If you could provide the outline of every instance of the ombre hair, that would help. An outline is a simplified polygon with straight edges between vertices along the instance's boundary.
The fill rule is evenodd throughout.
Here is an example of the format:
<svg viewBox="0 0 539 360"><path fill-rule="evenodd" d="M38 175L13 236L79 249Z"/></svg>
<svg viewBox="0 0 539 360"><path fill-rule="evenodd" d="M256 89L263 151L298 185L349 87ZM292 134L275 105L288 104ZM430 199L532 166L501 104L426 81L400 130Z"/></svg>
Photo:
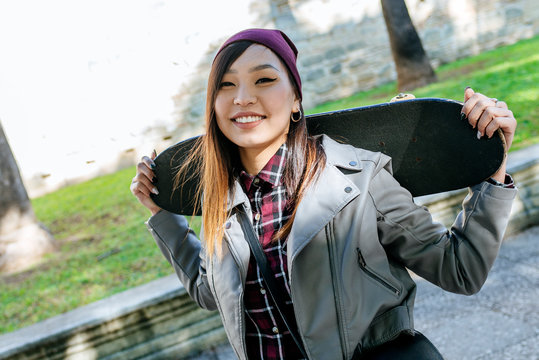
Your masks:
<svg viewBox="0 0 539 360"><path fill-rule="evenodd" d="M197 186L195 211L202 206L203 236L207 254L212 258L215 252L220 259L222 252L222 241L224 234L224 224L230 215L227 211L227 203L229 198L233 198L235 170L241 169L241 165L237 146L224 136L218 126L215 111L215 102L223 76L232 64L254 42L248 41L238 41L227 46L218 54L214 60L209 77L207 91L205 125L205 135L201 136L187 160L177 173L175 185L181 184L181 179L189 178L188 169L195 169L201 180ZM273 240L284 239L289 235L298 206L306 190L317 178L325 164L326 158L319 138L314 138L308 135L304 113L300 103L301 117L299 121L291 121L286 142L288 150L283 176L283 181L291 207L291 216L281 229L274 234ZM285 66L297 98L299 98L298 88L287 67Z"/></svg>

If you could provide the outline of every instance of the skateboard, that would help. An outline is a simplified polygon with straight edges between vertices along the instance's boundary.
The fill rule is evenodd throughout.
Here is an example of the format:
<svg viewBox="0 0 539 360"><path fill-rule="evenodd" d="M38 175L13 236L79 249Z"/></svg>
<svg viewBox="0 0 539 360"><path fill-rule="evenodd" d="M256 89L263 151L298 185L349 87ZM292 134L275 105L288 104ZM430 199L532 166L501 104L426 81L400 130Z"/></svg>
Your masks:
<svg viewBox="0 0 539 360"><path fill-rule="evenodd" d="M393 174L397 181L415 197L454 190L477 184L486 179L498 170L505 156L505 146L502 132L498 131L493 137L477 139L477 130L471 128L467 120L461 120L462 103L451 100L435 98L420 98L403 100L307 116L307 128L311 135L325 134L337 141L368 150L384 153L392 158ZM170 147L157 156L155 173L159 195L151 195L157 205L171 212L187 215L200 215L200 209L194 212L194 198L198 177L192 176L186 179L181 186L175 189L173 180L175 173L193 147L198 137L193 137Z"/></svg>

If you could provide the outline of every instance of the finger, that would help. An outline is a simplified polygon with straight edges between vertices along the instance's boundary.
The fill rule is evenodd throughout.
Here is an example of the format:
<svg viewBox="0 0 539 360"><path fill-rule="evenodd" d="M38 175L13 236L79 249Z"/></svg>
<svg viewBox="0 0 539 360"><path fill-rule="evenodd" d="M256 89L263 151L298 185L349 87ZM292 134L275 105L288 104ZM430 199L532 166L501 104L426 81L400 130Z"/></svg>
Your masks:
<svg viewBox="0 0 539 360"><path fill-rule="evenodd" d="M153 160L157 157L157 153L155 149L153 149L151 157L152 161Z"/></svg>
<svg viewBox="0 0 539 360"><path fill-rule="evenodd" d="M486 96L481 96L477 97L474 95L470 100L470 102L473 102L473 106L466 114L468 121L473 128L475 128L480 119L484 112L491 108L495 109L495 102L490 99L485 97Z"/></svg>
<svg viewBox="0 0 539 360"><path fill-rule="evenodd" d="M141 174L137 174L132 180L131 184L130 189L133 194L141 204L147 208L154 215L160 211L161 211L161 208L157 206L151 197L151 193L154 188L152 184L148 182L148 180L145 176ZM156 188L154 193L158 193Z"/></svg>
<svg viewBox="0 0 539 360"><path fill-rule="evenodd" d="M497 101L496 106L496 107L506 109L508 109L508 105L503 101Z"/></svg>
<svg viewBox="0 0 539 360"><path fill-rule="evenodd" d="M132 181L131 186L130 184L130 189L133 194L134 195L138 197L138 195L143 194L147 196L149 196L150 192L149 188L143 184L140 180L135 177Z"/></svg>
<svg viewBox="0 0 539 360"><path fill-rule="evenodd" d="M150 198L150 194L151 194L147 187L140 186L140 184L135 182L133 186L132 184L131 190L134 196L143 204L146 198Z"/></svg>
<svg viewBox="0 0 539 360"><path fill-rule="evenodd" d="M137 199L143 205L149 201L147 200L151 200L150 195L150 193L147 187L141 185L138 181L135 181L131 184L130 189L132 193Z"/></svg>
<svg viewBox="0 0 539 360"><path fill-rule="evenodd" d="M470 87L466 87L465 91L464 92L464 100L465 102L469 100L474 94L475 93L473 89Z"/></svg>
<svg viewBox="0 0 539 360"><path fill-rule="evenodd" d="M461 111L461 115L463 119L468 117L469 114L474 107L477 103L479 101L484 98L486 98L485 96L479 93L475 93L471 88L467 88L465 92L465 101L463 105L463 107Z"/></svg>
<svg viewBox="0 0 539 360"><path fill-rule="evenodd" d="M482 113L476 125L477 130L480 135L479 137L485 135L485 130L493 120L497 117L504 117L509 115L508 110L502 108L494 107L487 107Z"/></svg>
<svg viewBox="0 0 539 360"><path fill-rule="evenodd" d="M148 167L147 163L143 162L139 162L137 165L137 175L141 174L145 176L152 182L155 177L155 173Z"/></svg>
<svg viewBox="0 0 539 360"><path fill-rule="evenodd" d="M156 166L155 162L151 158L147 156L143 156L141 160L148 168L154 170Z"/></svg>
<svg viewBox="0 0 539 360"><path fill-rule="evenodd" d="M151 198L152 190L146 186L146 185L139 181L135 181L130 187L133 194L142 204L147 204L154 201Z"/></svg>
<svg viewBox="0 0 539 360"><path fill-rule="evenodd" d="M484 131L486 131L484 133L487 137L491 138L495 133L498 129L502 129L507 128L506 124L509 124L512 120L512 118L508 117L495 117L488 125Z"/></svg>
<svg viewBox="0 0 539 360"><path fill-rule="evenodd" d="M149 194L150 192L157 195L159 194L158 190L154 184L145 176L140 174L139 174L135 177L137 184L137 188L145 193Z"/></svg>

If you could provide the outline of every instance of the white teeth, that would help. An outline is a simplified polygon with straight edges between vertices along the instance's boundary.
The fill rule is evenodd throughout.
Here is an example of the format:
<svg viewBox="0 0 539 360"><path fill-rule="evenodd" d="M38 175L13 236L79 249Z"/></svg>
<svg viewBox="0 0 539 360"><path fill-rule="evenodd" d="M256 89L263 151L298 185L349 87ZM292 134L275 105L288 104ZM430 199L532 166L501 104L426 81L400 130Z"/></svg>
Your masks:
<svg viewBox="0 0 539 360"><path fill-rule="evenodd" d="M263 117L259 116L249 116L245 117L241 117L234 119L236 122L243 123L248 123L258 121L263 119Z"/></svg>

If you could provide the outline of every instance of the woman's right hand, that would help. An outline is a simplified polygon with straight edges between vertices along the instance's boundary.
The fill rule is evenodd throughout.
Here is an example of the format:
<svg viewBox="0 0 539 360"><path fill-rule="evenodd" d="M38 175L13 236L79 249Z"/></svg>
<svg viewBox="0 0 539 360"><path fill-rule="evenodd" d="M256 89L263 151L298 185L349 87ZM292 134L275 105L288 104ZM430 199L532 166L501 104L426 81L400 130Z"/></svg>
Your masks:
<svg viewBox="0 0 539 360"><path fill-rule="evenodd" d="M137 165L136 169L136 174L131 183L130 190L142 205L149 209L153 216L163 209L157 206L150 196L151 193L158 194L158 191L154 184L155 175L152 169L155 165L153 160L157 155L154 149L151 158L147 156L142 157L141 161Z"/></svg>

